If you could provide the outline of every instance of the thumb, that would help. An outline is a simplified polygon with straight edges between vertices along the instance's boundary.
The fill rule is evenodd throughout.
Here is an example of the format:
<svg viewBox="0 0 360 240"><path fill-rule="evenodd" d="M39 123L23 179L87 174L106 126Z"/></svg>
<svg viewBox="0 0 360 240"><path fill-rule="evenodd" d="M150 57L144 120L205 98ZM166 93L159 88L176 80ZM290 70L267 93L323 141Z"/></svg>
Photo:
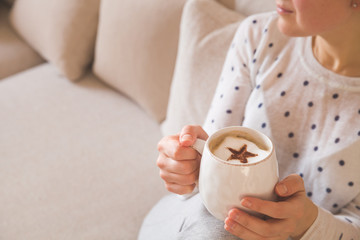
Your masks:
<svg viewBox="0 0 360 240"><path fill-rule="evenodd" d="M206 140L208 137L207 133L205 132L201 126L196 125L185 125L187 126L183 127L179 136L179 141L181 146L187 147L192 146L195 142L197 138L199 138L203 140Z"/></svg>
<svg viewBox="0 0 360 240"><path fill-rule="evenodd" d="M283 197L288 197L297 193L305 191L304 183L302 178L298 175L296 174L292 174L290 175L281 181L276 185L275 190L278 196Z"/></svg>

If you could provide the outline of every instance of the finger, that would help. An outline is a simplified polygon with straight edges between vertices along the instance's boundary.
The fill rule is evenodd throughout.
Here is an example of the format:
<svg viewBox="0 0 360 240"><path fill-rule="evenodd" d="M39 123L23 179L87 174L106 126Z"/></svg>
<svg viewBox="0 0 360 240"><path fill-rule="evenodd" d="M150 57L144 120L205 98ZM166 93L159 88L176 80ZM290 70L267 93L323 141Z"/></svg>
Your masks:
<svg viewBox="0 0 360 240"><path fill-rule="evenodd" d="M181 174L190 174L199 169L200 165L200 158L199 154L195 160L182 160L180 161L169 158L163 154L160 153L158 158L157 161L157 166L161 169L172 173Z"/></svg>
<svg viewBox="0 0 360 240"><path fill-rule="evenodd" d="M188 125L184 127L183 127L179 136L180 145L188 147L191 146L195 143L196 139L199 138L203 140L206 140L208 137L207 133L205 132L201 126L195 125Z"/></svg>
<svg viewBox="0 0 360 240"><path fill-rule="evenodd" d="M165 183L165 186L168 191L173 193L181 195L185 194L192 193L196 185L194 184L186 186L176 184L172 183Z"/></svg>
<svg viewBox="0 0 360 240"><path fill-rule="evenodd" d="M250 230L239 224L235 221L230 218L226 218L225 220L225 224L224 226L225 230L238 237L242 239L249 239L253 240L264 239L264 237Z"/></svg>
<svg viewBox="0 0 360 240"><path fill-rule="evenodd" d="M160 173L159 174L162 179L166 182L169 183L173 183L179 185L185 186L195 184L198 178L198 171L193 173L184 175L180 174L171 173L160 169Z"/></svg>
<svg viewBox="0 0 360 240"><path fill-rule="evenodd" d="M240 204L245 207L258 213L260 213L276 219L286 219L291 217L294 210L294 206L289 202L285 201L280 202L276 202L268 201L256 198L248 197L246 197L241 200Z"/></svg>
<svg viewBox="0 0 360 240"><path fill-rule="evenodd" d="M198 152L192 148L188 147L184 147L180 145L179 141L179 137L178 135L174 135L172 136L167 136L160 140L158 144L158 151L175 160L192 160L197 158L198 154Z"/></svg>
<svg viewBox="0 0 360 240"><path fill-rule="evenodd" d="M281 197L287 197L295 194L299 192L305 192L305 189L303 180L299 175L295 174L292 174L290 175L281 181L276 185L275 190L276 194Z"/></svg>
<svg viewBox="0 0 360 240"><path fill-rule="evenodd" d="M266 221L257 217L251 215L238 209L233 209L229 211L228 218L236 222L245 228L262 236L269 237L279 237L284 234L285 234L290 230L291 230L285 220L277 220L273 219Z"/></svg>

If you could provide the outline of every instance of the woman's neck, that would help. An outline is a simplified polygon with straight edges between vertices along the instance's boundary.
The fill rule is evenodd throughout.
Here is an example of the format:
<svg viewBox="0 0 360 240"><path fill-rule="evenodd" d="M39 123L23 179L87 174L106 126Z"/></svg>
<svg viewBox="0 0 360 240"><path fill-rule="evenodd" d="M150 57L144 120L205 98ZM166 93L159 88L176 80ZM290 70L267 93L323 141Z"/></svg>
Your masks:
<svg viewBox="0 0 360 240"><path fill-rule="evenodd" d="M314 36L312 44L313 50L314 55L321 65L330 70L341 75L352 77L360 77L360 24L354 24L354 26L348 25L347 24L346 29L343 28L339 31L328 33L321 35Z"/></svg>

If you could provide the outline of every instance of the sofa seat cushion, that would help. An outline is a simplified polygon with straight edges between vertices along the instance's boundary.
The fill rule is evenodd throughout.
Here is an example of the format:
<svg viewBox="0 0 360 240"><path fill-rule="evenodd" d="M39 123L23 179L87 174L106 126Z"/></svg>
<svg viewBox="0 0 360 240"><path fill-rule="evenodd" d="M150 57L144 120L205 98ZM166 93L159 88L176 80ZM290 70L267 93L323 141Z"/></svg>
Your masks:
<svg viewBox="0 0 360 240"><path fill-rule="evenodd" d="M17 35L10 25L9 20L9 6L4 3L0 1L0 66L0 79L7 77L16 73L32 67L45 61L26 43Z"/></svg>
<svg viewBox="0 0 360 240"><path fill-rule="evenodd" d="M78 84L65 80L51 64L43 64L18 75L0 81L0 160L0 229L1 239L135 239L144 216L165 191L156 166L156 144L161 136L159 126L134 104L102 83L89 73Z"/></svg>

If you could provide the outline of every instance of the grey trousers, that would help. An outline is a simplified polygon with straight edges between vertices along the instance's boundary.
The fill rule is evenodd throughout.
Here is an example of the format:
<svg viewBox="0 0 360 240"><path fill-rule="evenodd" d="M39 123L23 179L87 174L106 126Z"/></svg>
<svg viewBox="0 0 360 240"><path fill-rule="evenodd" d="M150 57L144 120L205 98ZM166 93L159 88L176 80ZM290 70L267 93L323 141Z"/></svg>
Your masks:
<svg viewBox="0 0 360 240"><path fill-rule="evenodd" d="M170 195L165 197L158 202L148 214L143 223L139 233L138 240L218 240L240 240L236 237L227 232L224 228L224 223L218 220L211 215L202 204L199 194L196 195L186 200L181 199L175 195Z"/></svg>

